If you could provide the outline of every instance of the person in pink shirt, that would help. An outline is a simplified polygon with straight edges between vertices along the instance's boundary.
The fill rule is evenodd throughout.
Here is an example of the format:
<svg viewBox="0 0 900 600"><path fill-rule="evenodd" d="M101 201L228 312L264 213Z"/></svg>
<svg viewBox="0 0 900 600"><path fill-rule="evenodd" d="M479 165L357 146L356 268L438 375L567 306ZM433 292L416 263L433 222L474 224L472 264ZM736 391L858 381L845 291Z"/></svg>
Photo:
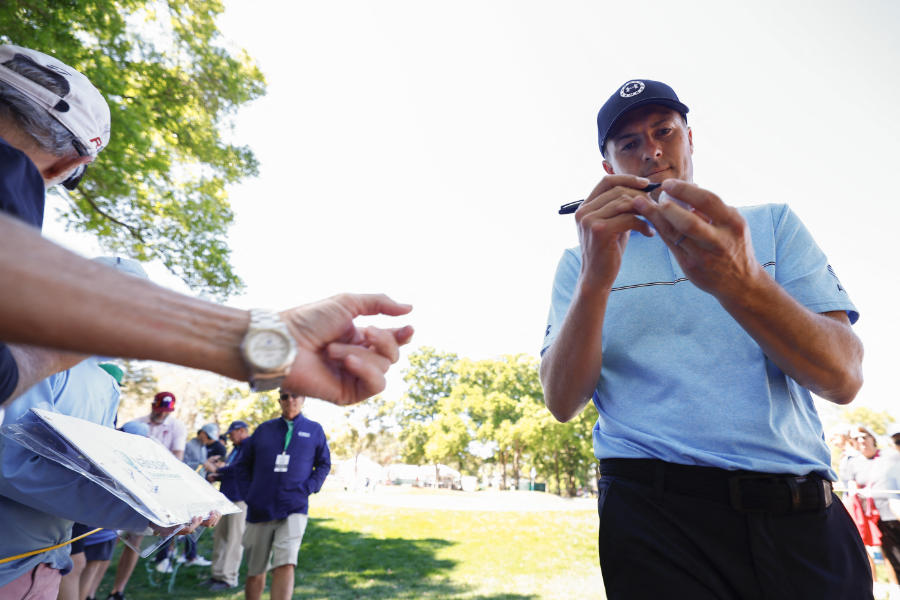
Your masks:
<svg viewBox="0 0 900 600"><path fill-rule="evenodd" d="M149 437L158 441L175 455L179 460L183 459L186 442L186 428L182 423L170 415L175 409L175 396L170 392L163 392L156 394L151 406L151 413L137 420L148 424L150 431Z"/></svg>

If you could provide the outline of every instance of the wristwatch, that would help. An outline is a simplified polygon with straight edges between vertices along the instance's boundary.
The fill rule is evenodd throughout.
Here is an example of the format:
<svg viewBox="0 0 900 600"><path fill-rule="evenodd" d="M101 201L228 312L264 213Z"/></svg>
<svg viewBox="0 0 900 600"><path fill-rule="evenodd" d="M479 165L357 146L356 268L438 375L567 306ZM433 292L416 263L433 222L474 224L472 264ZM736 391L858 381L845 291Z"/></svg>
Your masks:
<svg viewBox="0 0 900 600"><path fill-rule="evenodd" d="M249 383L252 391L264 391L278 388L287 375L296 356L297 348L296 343L278 313L264 309L250 309L250 323L240 347L242 355L250 371Z"/></svg>

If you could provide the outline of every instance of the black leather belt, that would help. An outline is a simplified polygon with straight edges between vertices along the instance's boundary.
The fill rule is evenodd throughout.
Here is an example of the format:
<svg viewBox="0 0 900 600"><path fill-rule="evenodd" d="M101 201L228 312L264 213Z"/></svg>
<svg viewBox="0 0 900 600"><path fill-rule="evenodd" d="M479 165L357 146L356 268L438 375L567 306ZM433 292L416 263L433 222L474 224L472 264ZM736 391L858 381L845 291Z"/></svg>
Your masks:
<svg viewBox="0 0 900 600"><path fill-rule="evenodd" d="M726 504L741 512L756 513L782 514L823 510L831 505L833 498L831 482L814 473L803 476L762 473L747 471L732 471L710 467L683 465L650 459L602 459L599 465L601 477L619 478L650 486L659 491L665 491Z"/></svg>

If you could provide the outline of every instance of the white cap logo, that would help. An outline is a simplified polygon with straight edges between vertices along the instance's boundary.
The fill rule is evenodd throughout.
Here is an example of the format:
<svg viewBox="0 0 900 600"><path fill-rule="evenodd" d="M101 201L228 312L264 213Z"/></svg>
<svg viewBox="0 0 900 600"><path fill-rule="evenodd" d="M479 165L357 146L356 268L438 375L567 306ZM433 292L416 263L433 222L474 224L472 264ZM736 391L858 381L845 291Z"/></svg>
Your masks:
<svg viewBox="0 0 900 600"><path fill-rule="evenodd" d="M645 84L641 81L634 80L628 82L620 89L619 93L621 97L626 98L632 97L637 95L643 92L645 88Z"/></svg>

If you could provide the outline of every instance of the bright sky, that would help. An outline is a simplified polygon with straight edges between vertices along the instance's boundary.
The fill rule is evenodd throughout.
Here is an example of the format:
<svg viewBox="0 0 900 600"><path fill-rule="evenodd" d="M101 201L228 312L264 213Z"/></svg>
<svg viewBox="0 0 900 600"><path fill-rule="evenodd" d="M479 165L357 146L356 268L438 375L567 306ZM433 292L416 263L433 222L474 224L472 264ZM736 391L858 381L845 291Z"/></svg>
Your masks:
<svg viewBox="0 0 900 600"><path fill-rule="evenodd" d="M866 344L865 385L857 403L900 415L892 375L900 326L893 303L899 294L894 230L900 217L896 197L900 44L900 4L889 0L865 2L552 2L461 0L442 3L418 0L309 2L263 0L229 2L220 26L227 40L253 55L268 79L268 95L240 111L235 134L260 158L260 176L231 190L236 217L230 239L234 263L249 289L231 305L283 308L343 291L380 291L416 306L407 320L418 328L411 348L426 345L476 359L540 351L553 274L563 248L578 245L573 219L555 214L559 205L585 196L603 175L596 139L595 113L608 96L630 78L649 78L668 82L690 108L696 181L732 204L789 203L817 239L862 314L856 330ZM398 395L403 387L396 370L385 395ZM64 241L58 227L47 227L48 234Z"/></svg>

